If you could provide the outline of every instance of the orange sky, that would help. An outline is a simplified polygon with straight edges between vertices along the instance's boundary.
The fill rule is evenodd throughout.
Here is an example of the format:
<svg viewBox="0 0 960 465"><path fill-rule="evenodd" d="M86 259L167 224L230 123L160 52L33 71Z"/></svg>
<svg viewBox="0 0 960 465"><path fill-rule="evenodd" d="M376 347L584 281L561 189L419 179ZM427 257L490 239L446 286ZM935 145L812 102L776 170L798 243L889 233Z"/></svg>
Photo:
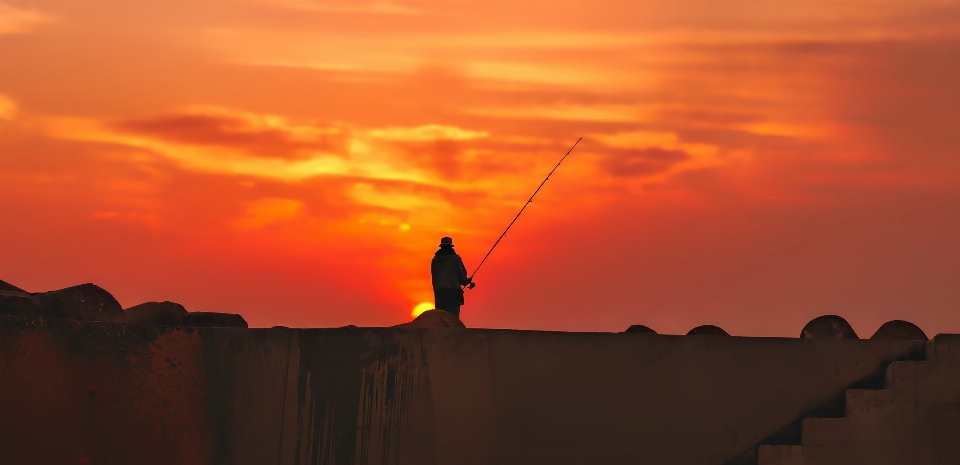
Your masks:
<svg viewBox="0 0 960 465"><path fill-rule="evenodd" d="M450 234L471 271L546 173L578 137L584 138L480 271L462 314L467 326L578 331L619 331L641 322L663 333L682 333L699 324L716 324L737 335L796 335L805 322L823 313L841 313L866 338L887 319L913 320L929 334L960 331L960 58L960 4L954 0L763 1L759 0L513 1L140 0L0 1L0 279L35 292L91 281L111 291L126 308L147 300L174 300L194 311L240 312L254 326L379 326L406 322L414 305L432 299L428 264L440 237Z"/></svg>

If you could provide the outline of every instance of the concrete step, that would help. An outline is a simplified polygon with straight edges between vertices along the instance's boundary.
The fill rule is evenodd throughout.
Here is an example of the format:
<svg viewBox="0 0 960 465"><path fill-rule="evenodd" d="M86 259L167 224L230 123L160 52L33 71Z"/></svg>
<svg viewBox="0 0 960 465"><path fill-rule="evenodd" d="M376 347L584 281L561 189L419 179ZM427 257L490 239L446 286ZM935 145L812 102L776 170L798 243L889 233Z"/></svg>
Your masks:
<svg viewBox="0 0 960 465"><path fill-rule="evenodd" d="M845 392L845 415L848 417L856 417L893 403L897 400L895 391L891 389L874 390L868 389L850 389Z"/></svg>
<svg viewBox="0 0 960 465"><path fill-rule="evenodd" d="M951 362L955 362L960 360L960 335L954 334L941 334L935 336L931 341L927 343L926 350L926 357L927 361L940 360Z"/></svg>
<svg viewBox="0 0 960 465"><path fill-rule="evenodd" d="M899 391L915 395L918 369L923 364L929 362L915 361L895 361L888 366L886 370L886 378L885 385L886 389Z"/></svg>
<svg viewBox="0 0 960 465"><path fill-rule="evenodd" d="M761 445L759 449L759 454L758 465L803 465L802 454L802 447L793 445Z"/></svg>
<svg viewBox="0 0 960 465"><path fill-rule="evenodd" d="M802 421L801 445L829 446L837 446L849 444L849 418L807 418Z"/></svg>

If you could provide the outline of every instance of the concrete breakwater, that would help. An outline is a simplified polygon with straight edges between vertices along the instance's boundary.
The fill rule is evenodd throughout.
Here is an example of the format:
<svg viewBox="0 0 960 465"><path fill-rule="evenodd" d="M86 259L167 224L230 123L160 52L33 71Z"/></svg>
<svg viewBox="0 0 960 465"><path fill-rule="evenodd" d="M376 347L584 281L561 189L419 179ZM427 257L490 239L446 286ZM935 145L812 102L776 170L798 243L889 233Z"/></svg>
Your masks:
<svg viewBox="0 0 960 465"><path fill-rule="evenodd" d="M195 328L61 320L38 317L0 317L0 453L9 463L278 464L438 464L625 463L698 464L756 463L759 445L796 443L804 417L828 415L847 390L857 387L882 388L884 372L893 361L922 360L938 346L944 354L959 349L956 336L939 336L932 341L760 338L612 333L570 333L450 328L371 328L295 329Z"/></svg>

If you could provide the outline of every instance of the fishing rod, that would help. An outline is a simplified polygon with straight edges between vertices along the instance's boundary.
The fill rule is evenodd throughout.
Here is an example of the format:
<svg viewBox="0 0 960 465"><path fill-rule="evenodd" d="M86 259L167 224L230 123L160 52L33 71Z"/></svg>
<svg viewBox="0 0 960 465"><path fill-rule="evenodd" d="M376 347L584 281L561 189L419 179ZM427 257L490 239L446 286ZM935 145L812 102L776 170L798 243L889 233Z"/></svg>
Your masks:
<svg viewBox="0 0 960 465"><path fill-rule="evenodd" d="M541 183L528 200L523 206L515 217L510 223L481 261L475 270L468 279L468 282L472 284L473 278L479 270L482 265L509 230L543 186L550 177L557 169L564 160L572 151L582 139L582 137L575 142Z"/></svg>

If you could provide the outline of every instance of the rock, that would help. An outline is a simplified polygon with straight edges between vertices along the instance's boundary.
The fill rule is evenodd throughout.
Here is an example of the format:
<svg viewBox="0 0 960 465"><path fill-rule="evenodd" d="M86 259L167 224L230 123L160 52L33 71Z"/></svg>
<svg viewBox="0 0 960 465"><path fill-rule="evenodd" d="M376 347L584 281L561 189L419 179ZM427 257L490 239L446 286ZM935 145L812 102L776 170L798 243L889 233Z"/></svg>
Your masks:
<svg viewBox="0 0 960 465"><path fill-rule="evenodd" d="M236 327L247 328L248 324L242 316L237 314L210 312L189 312L182 317L182 325L194 327Z"/></svg>
<svg viewBox="0 0 960 465"><path fill-rule="evenodd" d="M628 333L651 334L657 334L657 332L650 328L644 325L636 324L638 325L632 325L623 332Z"/></svg>
<svg viewBox="0 0 960 465"><path fill-rule="evenodd" d="M805 325L800 334L800 338L819 339L860 339L856 333L846 320L839 316L835 315L823 315L812 320Z"/></svg>
<svg viewBox="0 0 960 465"><path fill-rule="evenodd" d="M156 325L177 326L182 324L183 318L188 313L182 305L174 302L165 301L163 302L148 302L137 305L124 310L124 313L115 320L116 322L125 323L145 324Z"/></svg>
<svg viewBox="0 0 960 465"><path fill-rule="evenodd" d="M97 321L112 321L123 315L123 309L117 300L107 291L93 284L88 283L63 289L40 293L31 294L42 304L44 313L48 317L76 320Z"/></svg>
<svg viewBox="0 0 960 465"><path fill-rule="evenodd" d="M0 315L23 316L44 316L43 306L38 299L26 292L18 291L0 290Z"/></svg>
<svg viewBox="0 0 960 465"><path fill-rule="evenodd" d="M726 331L719 327L714 325L701 325L690 330L686 335L709 335L726 336L730 336Z"/></svg>
<svg viewBox="0 0 960 465"><path fill-rule="evenodd" d="M4 281L0 280L0 291L7 291L12 292L27 293L26 291L10 284Z"/></svg>
<svg viewBox="0 0 960 465"><path fill-rule="evenodd" d="M870 339L882 339L905 340L928 341L929 339L921 329L912 323L902 320L892 320L883 324Z"/></svg>
<svg viewBox="0 0 960 465"><path fill-rule="evenodd" d="M465 328L465 326L459 318L447 311L434 309L425 311L412 321L404 324L397 325L394 327L411 328Z"/></svg>

